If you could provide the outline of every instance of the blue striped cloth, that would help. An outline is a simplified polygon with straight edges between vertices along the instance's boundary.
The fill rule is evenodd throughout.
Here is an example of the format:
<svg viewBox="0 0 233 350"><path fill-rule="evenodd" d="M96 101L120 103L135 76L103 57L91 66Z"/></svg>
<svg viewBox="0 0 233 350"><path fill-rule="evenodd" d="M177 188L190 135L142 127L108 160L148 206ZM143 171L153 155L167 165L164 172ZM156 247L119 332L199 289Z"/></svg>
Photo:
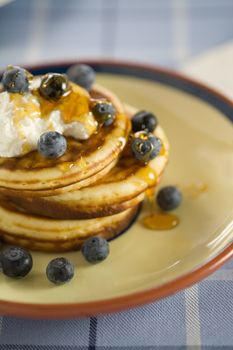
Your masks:
<svg viewBox="0 0 233 350"><path fill-rule="evenodd" d="M26 320L7 317L3 317L0 322L0 349L29 350L49 350L56 349L60 350L93 349L116 349L120 348L129 349L136 348L141 349L145 348L152 349L213 349L233 349L233 260L203 281L173 296L152 304L124 312L103 316L82 319L61 321L35 320Z"/></svg>
<svg viewBox="0 0 233 350"><path fill-rule="evenodd" d="M17 0L4 7L0 8L0 67L12 63L26 64L36 62L83 58L84 57L109 57L156 63L163 65L176 67L181 65L192 57L207 49L223 43L233 38L233 0L227 0L77 0Z"/></svg>
<svg viewBox="0 0 233 350"><path fill-rule="evenodd" d="M129 59L160 64L172 67L179 67L187 60L206 49L225 42L233 37L233 0L227 0L74 0L17 0L0 9L0 66L2 67L9 63L26 64L38 62L89 57L108 57ZM202 282L171 297L149 305L125 312L77 320L55 321L18 319L10 317L0 317L0 349L29 350L110 349L131 348L166 349L233 349L233 262L229 262L217 272Z"/></svg>

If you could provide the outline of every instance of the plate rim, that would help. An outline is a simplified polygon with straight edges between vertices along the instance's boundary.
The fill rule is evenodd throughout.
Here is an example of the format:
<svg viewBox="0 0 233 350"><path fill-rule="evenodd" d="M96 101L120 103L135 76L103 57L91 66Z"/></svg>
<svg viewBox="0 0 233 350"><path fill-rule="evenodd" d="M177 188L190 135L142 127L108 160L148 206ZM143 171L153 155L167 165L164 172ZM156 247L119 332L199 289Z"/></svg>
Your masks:
<svg viewBox="0 0 233 350"><path fill-rule="evenodd" d="M169 296L194 284L206 277L212 273L233 257L233 242L222 251L203 265L190 272L162 285L137 292L113 298L81 303L53 304L22 303L0 300L0 314L8 316L12 316L39 319L64 319L82 317L89 317L97 315L121 311L147 304ZM221 93L209 86L186 76L186 75L170 69L160 67L155 65L120 60L92 59L84 59L80 60L50 62L27 66L25 67L32 70L45 69L49 67L56 67L69 66L76 63L84 63L92 65L105 65L111 67L117 66L126 68L141 69L150 72L159 74L173 78L203 90L228 105L233 110L233 102ZM233 116L225 115L230 121Z"/></svg>

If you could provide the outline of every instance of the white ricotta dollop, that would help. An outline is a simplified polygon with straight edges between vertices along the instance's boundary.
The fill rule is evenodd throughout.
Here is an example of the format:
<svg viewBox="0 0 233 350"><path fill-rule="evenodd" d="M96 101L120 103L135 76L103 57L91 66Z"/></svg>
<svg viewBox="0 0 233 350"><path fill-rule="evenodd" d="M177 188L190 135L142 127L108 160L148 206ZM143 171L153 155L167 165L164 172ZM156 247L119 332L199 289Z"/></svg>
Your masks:
<svg viewBox="0 0 233 350"><path fill-rule="evenodd" d="M39 100L30 93L21 97L20 103L16 103L10 98L10 94L7 92L2 92L0 95L0 128L1 132L0 143L0 157L16 157L27 153L36 149L38 140L41 134L48 131L56 131L67 136L71 136L78 140L84 140L90 137L91 134L96 127L96 122L91 112L87 114L84 119L86 120L85 124L78 121L74 121L69 123L64 123L61 111L57 110L53 110L47 117L41 117Z"/></svg>
<svg viewBox="0 0 233 350"><path fill-rule="evenodd" d="M0 95L0 128L1 132L0 143L0 157L12 157L21 154L22 150L22 141L19 136L16 128L14 122L14 104L10 100L9 94L6 92L2 92Z"/></svg>

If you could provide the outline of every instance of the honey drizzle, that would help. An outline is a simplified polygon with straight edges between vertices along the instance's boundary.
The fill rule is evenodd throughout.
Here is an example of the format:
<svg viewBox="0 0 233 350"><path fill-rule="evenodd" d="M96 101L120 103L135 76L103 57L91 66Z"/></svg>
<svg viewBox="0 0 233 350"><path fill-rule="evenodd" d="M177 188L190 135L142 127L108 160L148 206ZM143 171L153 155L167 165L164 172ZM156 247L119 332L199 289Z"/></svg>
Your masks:
<svg viewBox="0 0 233 350"><path fill-rule="evenodd" d="M69 123L73 121L77 121L84 122L85 120L85 116L90 112L89 105L89 95L85 90L80 87L72 85L70 93L56 101L52 100L48 100L41 96L38 91L33 91L33 94L39 99L41 111L41 117L46 118L53 110L57 110L61 111L63 115L63 119L65 123Z"/></svg>
<svg viewBox="0 0 233 350"><path fill-rule="evenodd" d="M156 183L158 178L157 173L153 170L155 169L151 168L148 164L137 171L135 175L139 178L145 181L148 185L148 187L152 187L155 186Z"/></svg>
<svg viewBox="0 0 233 350"><path fill-rule="evenodd" d="M159 155L161 156L165 156L167 153L167 151L164 145L165 144L162 144L161 149Z"/></svg>
<svg viewBox="0 0 233 350"><path fill-rule="evenodd" d="M186 186L185 185L182 189L183 194L184 193L191 198L194 199L196 198L203 193L207 192L208 191L208 187L205 183L201 182L199 183L193 184Z"/></svg>
<svg viewBox="0 0 233 350"><path fill-rule="evenodd" d="M172 214L159 213L155 213L147 216L143 218L143 223L145 227L151 230L169 230L175 228L179 223L179 219L176 215Z"/></svg>
<svg viewBox="0 0 233 350"><path fill-rule="evenodd" d="M64 173L70 170L74 165L74 163L70 162L65 162L60 164L59 163L58 168Z"/></svg>
<svg viewBox="0 0 233 350"><path fill-rule="evenodd" d="M169 230L175 228L179 223L179 219L176 215L172 214L156 212L157 209L155 203L155 186L158 180L158 177L154 170L148 165L137 172L137 175L148 183L148 189L146 190L146 194L148 202L150 214L143 218L143 225L147 228L151 230Z"/></svg>
<svg viewBox="0 0 233 350"><path fill-rule="evenodd" d="M152 201L154 202L155 191L155 187L149 187L146 191L146 195L149 201L152 202Z"/></svg>
<svg viewBox="0 0 233 350"><path fill-rule="evenodd" d="M22 95L18 93L10 93L10 99L14 106L14 121L18 127L19 126L20 126L21 121L25 118L25 116L32 118L41 117L40 107L37 103L34 96L29 94L25 95Z"/></svg>

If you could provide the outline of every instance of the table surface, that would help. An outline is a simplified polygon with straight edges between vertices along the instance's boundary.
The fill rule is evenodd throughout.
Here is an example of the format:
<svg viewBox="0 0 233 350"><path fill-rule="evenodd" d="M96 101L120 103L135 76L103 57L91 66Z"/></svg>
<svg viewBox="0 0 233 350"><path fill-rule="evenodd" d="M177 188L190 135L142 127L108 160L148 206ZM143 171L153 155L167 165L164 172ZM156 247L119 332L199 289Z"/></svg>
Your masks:
<svg viewBox="0 0 233 350"><path fill-rule="evenodd" d="M233 2L229 0L199 0L195 1L175 0L147 0L143 1L117 0L72 0L68 1L56 0L18 0L0 9L0 67L10 63L25 64L50 60L74 59L88 56L122 58L148 62L178 68L183 67L184 72L220 88L229 97L233 97L233 72L231 65L233 54L233 45L228 45L194 60L191 58L207 49L226 42L233 38ZM233 349L233 260L205 280L175 295L155 303L125 312L90 318L59 321L17 319L10 317L0 317L0 349L38 349L46 350L57 349L64 350L72 349L138 348L147 347L151 349L171 348L182 349L194 346L195 349L222 348Z"/></svg>

